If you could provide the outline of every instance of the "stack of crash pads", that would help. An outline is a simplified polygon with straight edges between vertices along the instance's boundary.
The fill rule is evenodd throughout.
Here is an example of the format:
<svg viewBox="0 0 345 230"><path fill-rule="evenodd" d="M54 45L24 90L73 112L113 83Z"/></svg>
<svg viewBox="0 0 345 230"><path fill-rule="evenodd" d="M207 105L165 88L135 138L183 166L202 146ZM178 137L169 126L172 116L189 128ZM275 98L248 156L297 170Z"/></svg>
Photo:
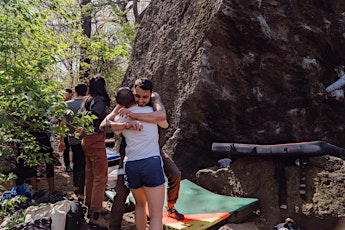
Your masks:
<svg viewBox="0 0 345 230"><path fill-rule="evenodd" d="M168 217L164 209L163 219L164 229L199 229L197 230L207 229L221 222L225 224L227 222L236 222L244 219L250 215L251 213L259 208L259 200L256 198L246 198L234 197L216 194L207 190L184 178L181 182L180 189L179 198L175 207L177 210L185 215L185 220L179 221ZM134 203L134 198L130 195L129 200Z"/></svg>

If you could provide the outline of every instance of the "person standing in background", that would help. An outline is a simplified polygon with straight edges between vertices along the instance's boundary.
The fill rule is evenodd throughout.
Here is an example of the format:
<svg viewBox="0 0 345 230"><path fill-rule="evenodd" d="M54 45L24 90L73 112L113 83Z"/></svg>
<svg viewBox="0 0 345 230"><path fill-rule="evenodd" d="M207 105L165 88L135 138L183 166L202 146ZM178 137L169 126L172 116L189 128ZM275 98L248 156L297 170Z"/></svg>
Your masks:
<svg viewBox="0 0 345 230"><path fill-rule="evenodd" d="M105 133L99 129L100 124L107 114L106 110L110 103L110 98L107 91L107 87L105 79L99 74L92 77L89 81L89 93L81 107L81 111L86 111L90 115L94 115L98 118L93 121L93 133L86 133L82 141L82 145L85 155L86 166L85 170L86 174L85 183L85 204L88 208L88 214L90 217L90 223L103 227L108 227L108 223L101 218L106 214L106 210L102 207L106 186L108 179L108 162L106 153L105 138Z"/></svg>
<svg viewBox="0 0 345 230"><path fill-rule="evenodd" d="M80 108L83 102L88 90L86 83L80 83L75 86L75 97L71 100L67 101L67 108L72 110L73 114L66 115L66 121L64 121L69 129L68 141L72 151L73 155L72 154L73 162L73 182L75 187L78 187L75 191L76 195L77 195L79 200L84 200L85 175L85 155L81 144L81 140L73 136L76 130L73 124L73 118L77 115ZM58 147L61 151L65 149L64 142L60 141L60 145L63 145Z"/></svg>
<svg viewBox="0 0 345 230"><path fill-rule="evenodd" d="M65 148L63 152L63 156L64 162L66 168L66 172L72 172L73 170L71 166L70 165L70 147L68 139L68 136L64 137L64 142ZM64 88L65 94L64 102L65 101L66 102L72 99L73 95L73 91L69 88Z"/></svg>
<svg viewBox="0 0 345 230"><path fill-rule="evenodd" d="M16 181L16 185L20 185L24 183L25 179L29 179L31 185L34 191L38 193L37 174L37 167L31 167L25 164L24 159L19 159L19 160L15 169L15 172L18 177ZM34 137L41 149L40 149L38 154L46 155L52 159L53 159L53 149L51 145L49 137L47 132L39 130L31 133ZM48 163L45 163L46 176L50 194L52 194L55 192L54 173L54 166L52 162ZM17 151L23 151L23 146L17 146ZM45 162L40 162L43 163Z"/></svg>

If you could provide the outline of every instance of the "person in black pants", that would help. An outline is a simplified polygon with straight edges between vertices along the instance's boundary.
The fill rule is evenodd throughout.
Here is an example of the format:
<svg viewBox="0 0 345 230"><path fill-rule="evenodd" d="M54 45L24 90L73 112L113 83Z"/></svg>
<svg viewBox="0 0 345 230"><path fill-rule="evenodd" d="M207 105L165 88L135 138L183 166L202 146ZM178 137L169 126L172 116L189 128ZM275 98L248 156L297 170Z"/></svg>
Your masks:
<svg viewBox="0 0 345 230"><path fill-rule="evenodd" d="M36 173L37 167L30 167L26 165L23 159L20 159L17 164L15 169L15 173L18 177L17 181L16 179L16 185L20 185L24 183L26 179L29 179L31 184L34 191L37 192L38 188L37 181L37 175ZM42 131L38 131L31 134L35 137L35 139L41 148L40 153L44 155L48 155L51 158L53 158L53 151L48 134L48 133ZM52 163L46 163L46 176L50 193L54 193L55 191L54 176L54 167ZM22 152L23 147L21 146L17 146L17 150L19 155L21 150Z"/></svg>
<svg viewBox="0 0 345 230"><path fill-rule="evenodd" d="M73 170L71 166L70 165L70 146L68 137L67 135L64 139L65 148L63 152L63 157L66 169L66 172L72 172ZM71 100L73 95L73 91L69 88L65 88L65 99L64 99L66 102Z"/></svg>
<svg viewBox="0 0 345 230"><path fill-rule="evenodd" d="M70 151L70 146L67 135L65 138L64 136L64 142L65 148L63 152L63 157L66 169L66 172L73 172L73 170L71 166L70 165L70 155L69 157Z"/></svg>
<svg viewBox="0 0 345 230"><path fill-rule="evenodd" d="M78 114L78 110L79 110L84 100L84 98L87 92L87 85L84 83L80 83L75 86L75 96L73 99L66 102L68 109L73 110L73 115L67 115L65 120L61 123L65 123L69 129L69 135L64 138L64 142L60 143L59 149L64 149L64 152L69 151L69 147L71 147L73 160L73 180L74 186L78 188L75 190L76 196L77 194L79 201L84 199L85 175L85 155L81 144L81 140L74 137L75 129L73 122L74 117ZM63 143L65 146L61 146ZM67 138L67 143L65 142Z"/></svg>

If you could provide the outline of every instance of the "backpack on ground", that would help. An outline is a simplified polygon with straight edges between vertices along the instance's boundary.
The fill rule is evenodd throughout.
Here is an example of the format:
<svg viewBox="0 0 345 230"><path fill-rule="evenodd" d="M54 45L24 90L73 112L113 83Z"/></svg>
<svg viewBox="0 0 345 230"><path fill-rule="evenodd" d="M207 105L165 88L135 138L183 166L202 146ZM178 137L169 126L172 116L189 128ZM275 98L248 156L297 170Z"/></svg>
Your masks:
<svg viewBox="0 0 345 230"><path fill-rule="evenodd" d="M79 229L81 224L84 220L84 214L85 216L84 210L81 203L76 201L69 201L70 203L70 209L68 213L66 215L66 221L65 230L74 230Z"/></svg>

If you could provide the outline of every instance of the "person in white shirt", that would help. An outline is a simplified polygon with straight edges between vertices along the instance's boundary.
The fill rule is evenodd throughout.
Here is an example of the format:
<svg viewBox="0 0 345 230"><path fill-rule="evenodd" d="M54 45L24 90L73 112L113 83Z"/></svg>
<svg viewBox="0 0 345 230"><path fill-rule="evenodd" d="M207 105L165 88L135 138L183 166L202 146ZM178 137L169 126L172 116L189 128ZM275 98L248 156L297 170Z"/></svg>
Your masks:
<svg viewBox="0 0 345 230"><path fill-rule="evenodd" d="M126 184L130 189L135 199L136 204L135 211L136 218L135 219L137 229L146 229L147 216L146 215L146 201L148 205L150 220L150 229L155 229L160 230L163 228L162 217L165 190L164 188L165 178L163 169L163 165L160 153L158 127L156 123L152 123L135 120L128 117L124 117L117 115L113 121L106 120L106 124L112 131L116 132L121 131L126 140L126 155L124 161L126 177ZM126 87L120 87L116 94L116 100L118 104L128 109L134 113L153 113L153 108L149 106L138 106L135 101L134 96L130 88Z"/></svg>

